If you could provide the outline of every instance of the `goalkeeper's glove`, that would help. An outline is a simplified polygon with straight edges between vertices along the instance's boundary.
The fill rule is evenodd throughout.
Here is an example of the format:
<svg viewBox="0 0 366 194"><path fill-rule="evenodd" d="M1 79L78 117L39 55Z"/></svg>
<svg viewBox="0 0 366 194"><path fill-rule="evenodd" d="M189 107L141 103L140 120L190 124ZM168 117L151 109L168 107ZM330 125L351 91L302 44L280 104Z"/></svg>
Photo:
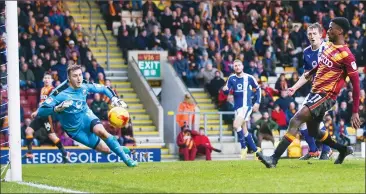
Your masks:
<svg viewBox="0 0 366 194"><path fill-rule="evenodd" d="M72 105L73 103L73 101L71 100L67 100L65 101L64 101L58 105L54 107L54 112L59 113L61 112Z"/></svg>
<svg viewBox="0 0 366 194"><path fill-rule="evenodd" d="M111 103L112 107L118 107L127 108L128 106L125 102L117 97L113 97L111 100Z"/></svg>

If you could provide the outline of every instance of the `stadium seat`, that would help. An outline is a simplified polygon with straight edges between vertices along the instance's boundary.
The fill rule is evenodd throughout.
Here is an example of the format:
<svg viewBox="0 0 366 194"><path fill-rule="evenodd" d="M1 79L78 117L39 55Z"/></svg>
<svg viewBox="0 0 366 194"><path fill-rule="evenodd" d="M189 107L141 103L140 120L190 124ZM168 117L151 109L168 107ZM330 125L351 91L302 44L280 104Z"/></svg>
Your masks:
<svg viewBox="0 0 366 194"><path fill-rule="evenodd" d="M24 100L20 100L20 103L21 107L26 108L30 108L30 105L26 99L22 99Z"/></svg>
<svg viewBox="0 0 366 194"><path fill-rule="evenodd" d="M296 68L294 67L285 67L284 70L285 73L292 73L296 71Z"/></svg>
<svg viewBox="0 0 366 194"><path fill-rule="evenodd" d="M360 128L361 129L357 129L356 131L356 135L357 139L362 140L363 140L363 134L364 130Z"/></svg>
<svg viewBox="0 0 366 194"><path fill-rule="evenodd" d="M295 102L299 104L302 104L305 99L305 97L295 97Z"/></svg>
<svg viewBox="0 0 366 194"><path fill-rule="evenodd" d="M122 9L121 16L123 19L126 18L131 18L132 16L131 12L130 11L123 10Z"/></svg>
<svg viewBox="0 0 366 194"><path fill-rule="evenodd" d="M356 130L352 127L347 127L348 136L349 135L356 135Z"/></svg>
<svg viewBox="0 0 366 194"><path fill-rule="evenodd" d="M26 98L27 95L26 90L22 90L21 88L20 93L21 98L22 96Z"/></svg>
<svg viewBox="0 0 366 194"><path fill-rule="evenodd" d="M31 118L32 111L31 110L29 107L23 107L24 115L25 120L27 118Z"/></svg>
<svg viewBox="0 0 366 194"><path fill-rule="evenodd" d="M143 16L143 12L141 11L132 11L131 16L133 18L142 18Z"/></svg>
<svg viewBox="0 0 366 194"><path fill-rule="evenodd" d="M26 92L27 96L38 96L38 91L35 89L29 88L31 89L27 89Z"/></svg>
<svg viewBox="0 0 366 194"><path fill-rule="evenodd" d="M282 67L276 67L275 72L277 74L285 73L284 72L284 68Z"/></svg>
<svg viewBox="0 0 366 194"><path fill-rule="evenodd" d="M271 77L268 77L268 83L271 84L275 84L277 80L277 77L273 76L269 76Z"/></svg>

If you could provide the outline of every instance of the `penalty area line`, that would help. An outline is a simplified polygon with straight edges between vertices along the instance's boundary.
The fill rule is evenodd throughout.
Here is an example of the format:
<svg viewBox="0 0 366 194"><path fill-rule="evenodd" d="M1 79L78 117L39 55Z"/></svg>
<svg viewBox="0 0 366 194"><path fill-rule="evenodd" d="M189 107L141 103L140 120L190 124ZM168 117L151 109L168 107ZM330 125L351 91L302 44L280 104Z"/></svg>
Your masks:
<svg viewBox="0 0 366 194"><path fill-rule="evenodd" d="M78 191L64 188L60 187L56 187L43 184L40 184L28 182L15 182L18 184L22 185L26 185L32 187L43 189L52 190L52 191L56 191L64 193L88 193L86 192Z"/></svg>

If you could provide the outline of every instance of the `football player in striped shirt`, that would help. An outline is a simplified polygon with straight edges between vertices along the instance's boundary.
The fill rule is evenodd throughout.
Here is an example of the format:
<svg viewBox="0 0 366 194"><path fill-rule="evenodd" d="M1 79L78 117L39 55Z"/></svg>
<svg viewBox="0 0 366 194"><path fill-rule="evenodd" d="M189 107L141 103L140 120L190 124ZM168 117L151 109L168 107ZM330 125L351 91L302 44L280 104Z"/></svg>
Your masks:
<svg viewBox="0 0 366 194"><path fill-rule="evenodd" d="M275 150L273 156L265 156L261 153L257 152L258 159L268 168L276 167L278 161L283 153L295 138L299 128L302 123L306 122L310 135L314 137L318 140L334 149L338 150L339 154L334 164L342 164L346 156L354 153L352 146L343 145L335 142L327 132L319 130L319 125L323 118L325 112L332 108L341 89L345 85L345 81L348 75L353 87L353 104L351 122L352 126L357 130L360 126L360 120L358 112L360 92L359 77L354 56L346 45L345 36L350 27L349 21L343 17L335 17L332 21L327 32L330 41L321 55L318 66L306 73L304 73L299 82L295 84L294 89L297 89L303 85L315 74L311 92L304 107L297 112L291 120L287 132Z"/></svg>

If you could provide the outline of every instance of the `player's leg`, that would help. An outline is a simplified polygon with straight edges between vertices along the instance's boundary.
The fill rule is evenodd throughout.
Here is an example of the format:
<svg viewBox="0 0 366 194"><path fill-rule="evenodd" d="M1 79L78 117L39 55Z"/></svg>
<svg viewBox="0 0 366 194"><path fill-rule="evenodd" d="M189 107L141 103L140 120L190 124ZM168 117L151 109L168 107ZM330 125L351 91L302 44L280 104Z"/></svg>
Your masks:
<svg viewBox="0 0 366 194"><path fill-rule="evenodd" d="M233 124L233 129L237 134L238 140L241 146L241 158L244 159L246 158L247 151L245 139L244 132L242 128L242 125L244 121L244 117L243 108L239 108L239 109L235 111L235 118Z"/></svg>
<svg viewBox="0 0 366 194"><path fill-rule="evenodd" d="M69 161L70 152L65 151L64 147L62 143L55 133L53 127L53 125L51 116L49 116L46 120L45 118L43 123L46 130L48 134L48 138L56 145L62 154L64 164L65 163Z"/></svg>
<svg viewBox="0 0 366 194"><path fill-rule="evenodd" d="M303 156L298 159L303 160L307 160L313 157L317 157L319 156L319 152L315 142L315 140L313 136L312 138L309 134L308 129L306 123L302 123L304 124L301 124L300 129L301 135L303 136L309 147L309 152Z"/></svg>
<svg viewBox="0 0 366 194"><path fill-rule="evenodd" d="M322 144L322 150L321 154L319 158L321 160L326 160L330 159L330 157L332 154L333 153L331 149L328 145L324 144ZM326 128L323 121L322 123L321 121L320 125L320 129L325 132L326 130Z"/></svg>
<svg viewBox="0 0 366 194"><path fill-rule="evenodd" d="M252 108L250 107L245 107L245 110L244 121L242 125L243 130L244 134L245 140L247 143L250 149L257 153L258 150L256 144L255 144L252 136L249 132L247 127L247 123L250 119L250 116L252 112Z"/></svg>
<svg viewBox="0 0 366 194"><path fill-rule="evenodd" d="M319 129L319 124L322 120L325 114L325 112L332 108L335 102L331 99L325 99L325 100L312 106L309 106L309 108L312 112L313 117L314 117L313 121L307 121L307 124L310 130L309 129L309 134L324 144L329 146L334 149L338 149L339 155L335 162L335 164L339 164L343 163L344 160L347 155L352 154L354 152L352 147L350 146L346 146L338 143L333 140L329 134L328 131L323 131Z"/></svg>
<svg viewBox="0 0 366 194"><path fill-rule="evenodd" d="M112 151L121 159L123 160L126 165L132 167L137 166L137 162L132 160L124 151L122 147L119 144L116 138L112 135L108 133L102 124L101 125L99 119L94 119L91 123L90 130L91 128L94 134L95 134L103 140L106 144L107 145L100 144L100 147L97 149L105 150L107 149L106 146Z"/></svg>
<svg viewBox="0 0 366 194"><path fill-rule="evenodd" d="M26 136L26 141L25 143L27 147L27 152L25 156L25 157L30 158L32 158L33 157L32 152L32 147L34 136L33 138L34 130L31 126L30 128L31 124L30 126L26 128L25 132ZM34 122L33 120L32 122Z"/></svg>
<svg viewBox="0 0 366 194"><path fill-rule="evenodd" d="M267 168L271 168L276 166L277 162L280 158L281 156L295 138L296 135L299 128L302 123L306 122L311 119L311 114L309 109L305 106L300 109L291 119L288 128L287 132L282 139L279 144L276 148L273 155L271 157L263 156L262 152L257 152L257 156L260 161L264 164L265 164Z"/></svg>

